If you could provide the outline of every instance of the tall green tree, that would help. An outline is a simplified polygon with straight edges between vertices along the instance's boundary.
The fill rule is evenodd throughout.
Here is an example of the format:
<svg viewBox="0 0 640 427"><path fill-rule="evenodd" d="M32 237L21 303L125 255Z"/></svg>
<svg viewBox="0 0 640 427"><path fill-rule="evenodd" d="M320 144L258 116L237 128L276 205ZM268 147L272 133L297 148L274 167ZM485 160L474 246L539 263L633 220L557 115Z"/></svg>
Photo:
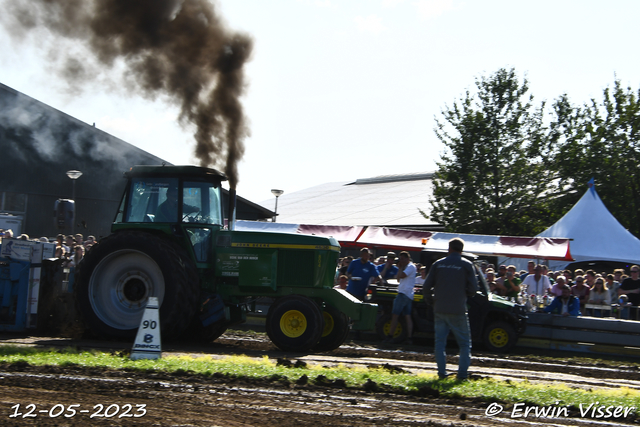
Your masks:
<svg viewBox="0 0 640 427"><path fill-rule="evenodd" d="M429 218L445 226L446 231L469 233L512 235L535 235L550 225L553 214L550 202L557 195L552 181L557 177L546 168L549 159L546 153L554 141L544 122L544 102L535 105L526 79L519 80L514 69L500 69L491 76L476 78L474 95L467 91L465 96L442 110L442 119L436 119L436 136L446 145L433 180L434 190Z"/></svg>
<svg viewBox="0 0 640 427"><path fill-rule="evenodd" d="M573 106L566 95L559 98L554 104L556 119L551 125L553 138L558 142L550 149L550 154L553 158L553 166L560 179L557 183L564 188L573 190L573 195L562 198L562 209L566 212L586 190L586 184L591 177L595 178L596 188L604 204L619 221L636 236L640 238L640 90L636 91L629 87L623 87L620 81L616 80L612 88L605 88L602 100L593 100L581 107Z"/></svg>

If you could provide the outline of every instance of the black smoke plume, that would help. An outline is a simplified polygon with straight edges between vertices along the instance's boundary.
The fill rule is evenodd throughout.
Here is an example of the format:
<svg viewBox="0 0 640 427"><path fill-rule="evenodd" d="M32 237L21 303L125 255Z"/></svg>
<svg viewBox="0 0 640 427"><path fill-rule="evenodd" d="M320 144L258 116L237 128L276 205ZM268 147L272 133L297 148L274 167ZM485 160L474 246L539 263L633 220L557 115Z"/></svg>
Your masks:
<svg viewBox="0 0 640 427"><path fill-rule="evenodd" d="M100 69L120 70L122 76L116 84L150 99L161 98L180 107L180 124L195 126L194 136L196 141L195 155L202 166L212 166L224 169L229 178L231 187L235 188L238 181L237 164L244 154L243 140L249 134L240 99L246 86L243 68L251 55L253 40L245 34L231 31L226 27L213 4L206 0L9 0L4 2L5 10L4 23L9 25L13 36L24 37L37 30L47 29L59 40L79 41L90 54L81 53L53 44L49 56L62 66L57 67L70 86L76 87L90 81L96 82Z"/></svg>

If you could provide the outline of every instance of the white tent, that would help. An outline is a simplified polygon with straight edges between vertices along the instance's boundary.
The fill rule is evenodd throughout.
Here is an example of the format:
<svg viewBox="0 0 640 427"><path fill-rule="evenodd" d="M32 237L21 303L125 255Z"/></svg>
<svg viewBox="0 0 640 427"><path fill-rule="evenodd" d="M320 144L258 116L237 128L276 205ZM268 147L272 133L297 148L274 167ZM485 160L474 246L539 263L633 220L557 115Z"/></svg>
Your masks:
<svg viewBox="0 0 640 427"><path fill-rule="evenodd" d="M572 209L553 225L536 237L549 237L568 238L572 239L570 246L571 254L576 262L583 261L614 261L640 265L640 240L625 229L603 204L595 189L592 179L589 183L589 188ZM568 263L561 261L549 261L550 269L557 270L565 267Z"/></svg>

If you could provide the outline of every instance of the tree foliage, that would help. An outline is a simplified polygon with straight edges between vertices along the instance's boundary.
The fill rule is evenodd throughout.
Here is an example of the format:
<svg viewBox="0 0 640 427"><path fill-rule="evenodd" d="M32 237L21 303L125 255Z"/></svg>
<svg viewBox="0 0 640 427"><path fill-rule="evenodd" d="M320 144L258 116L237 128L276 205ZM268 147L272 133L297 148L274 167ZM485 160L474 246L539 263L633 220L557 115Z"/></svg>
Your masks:
<svg viewBox="0 0 640 427"><path fill-rule="evenodd" d="M553 214L551 203L558 190L553 181L555 174L548 171L547 164L551 161L547 154L554 141L551 131L544 124L544 103L535 105L526 79L519 80L514 70L499 69L493 76L476 78L476 95L467 91L465 96L442 111L442 120L436 119L436 135L446 146L433 179L434 190L430 218L443 225L449 231L468 233L514 235L533 235L547 227Z"/></svg>
<svg viewBox="0 0 640 427"><path fill-rule="evenodd" d="M558 141L552 154L554 167L561 179L559 184L574 190L574 196L563 198L564 209L569 210L585 190L585 184L593 176L599 194L605 205L621 224L636 236L640 235L640 91L634 92L630 87L624 88L618 79L612 88L605 88L601 102L593 100L581 107L572 106L565 94L554 103L556 119L551 125L554 138Z"/></svg>
<svg viewBox="0 0 640 427"><path fill-rule="evenodd" d="M606 207L631 232L640 238L640 90L635 91L616 80L612 88L605 88L601 101L594 99L581 106L572 105L566 93L555 100L547 118L544 102L535 104L526 79L519 80L514 70L500 69L491 76L476 78L474 95L467 91L465 96L443 110L441 119L436 119L436 135L446 146L433 179L434 190L429 218L445 226L448 231L471 233L513 235L534 235L550 226L570 209L584 193L588 181L594 177L598 191Z"/></svg>

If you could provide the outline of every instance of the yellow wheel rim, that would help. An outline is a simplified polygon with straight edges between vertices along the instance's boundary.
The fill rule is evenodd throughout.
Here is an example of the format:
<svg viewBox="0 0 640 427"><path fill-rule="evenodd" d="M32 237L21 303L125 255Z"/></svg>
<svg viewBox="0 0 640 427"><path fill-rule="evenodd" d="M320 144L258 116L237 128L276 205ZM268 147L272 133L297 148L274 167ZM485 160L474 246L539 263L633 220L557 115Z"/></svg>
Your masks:
<svg viewBox="0 0 640 427"><path fill-rule="evenodd" d="M306 330L307 326L307 321L305 316L300 311L296 310L289 310L283 314L280 320L280 327L282 332L288 337L293 338L297 338L301 336Z"/></svg>
<svg viewBox="0 0 640 427"><path fill-rule="evenodd" d="M495 347L501 348L508 344L509 338L507 331L502 328L495 328L490 331L489 336L489 342Z"/></svg>
<svg viewBox="0 0 640 427"><path fill-rule="evenodd" d="M322 337L325 337L329 335L333 330L335 326L335 324L333 318L327 311L323 312L324 323L324 327L322 335Z"/></svg>
<svg viewBox="0 0 640 427"><path fill-rule="evenodd" d="M389 336L391 326L391 320L390 320L385 323L383 327L383 331L385 336ZM400 321L399 320L396 329L394 333L393 338L395 338L399 337L402 333L402 325Z"/></svg>

